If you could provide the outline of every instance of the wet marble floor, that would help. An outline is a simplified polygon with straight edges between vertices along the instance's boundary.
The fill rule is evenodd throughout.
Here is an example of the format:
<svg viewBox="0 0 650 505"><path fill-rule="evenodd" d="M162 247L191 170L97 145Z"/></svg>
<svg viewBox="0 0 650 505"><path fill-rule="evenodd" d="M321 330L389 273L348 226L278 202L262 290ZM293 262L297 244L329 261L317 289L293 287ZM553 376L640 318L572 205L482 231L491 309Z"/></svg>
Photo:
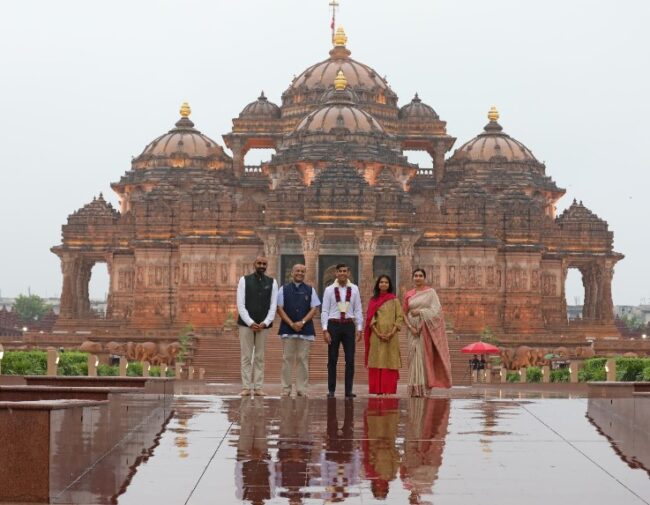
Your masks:
<svg viewBox="0 0 650 505"><path fill-rule="evenodd" d="M616 442L587 416L588 398L560 393L537 394L528 391L457 389L430 399L386 398L327 399L317 393L308 398L255 397L241 399L231 389L215 387L211 394L182 393L175 398L174 414L150 445L125 458L106 458L59 497L55 503L198 504L262 503L273 504L371 503L474 504L639 504L650 503L650 473L638 459L622 453ZM129 471L125 482L101 483L112 476L115 464L128 465ZM115 447L118 455L129 452L123 447ZM636 436L649 437L647 427Z"/></svg>

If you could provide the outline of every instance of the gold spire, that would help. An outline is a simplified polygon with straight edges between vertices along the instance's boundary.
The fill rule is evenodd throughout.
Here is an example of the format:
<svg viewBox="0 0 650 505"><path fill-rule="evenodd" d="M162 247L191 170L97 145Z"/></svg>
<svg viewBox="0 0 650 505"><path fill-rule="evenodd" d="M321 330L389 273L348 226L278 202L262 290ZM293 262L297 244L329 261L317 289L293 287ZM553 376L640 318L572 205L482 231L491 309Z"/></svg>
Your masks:
<svg viewBox="0 0 650 505"><path fill-rule="evenodd" d="M487 116L490 121L493 122L499 121L498 120L500 116L496 106L492 106L489 111Z"/></svg>
<svg viewBox="0 0 650 505"><path fill-rule="evenodd" d="M337 91L345 90L347 86L347 80L342 70L339 70L334 81L334 86Z"/></svg>
<svg viewBox="0 0 650 505"><path fill-rule="evenodd" d="M335 47L345 47L347 42L347 37L344 30L342 26L339 26L336 30L333 41Z"/></svg>
<svg viewBox="0 0 650 505"><path fill-rule="evenodd" d="M180 108L180 113L182 117L187 118L191 113L191 109L188 103L189 102L183 102Z"/></svg>

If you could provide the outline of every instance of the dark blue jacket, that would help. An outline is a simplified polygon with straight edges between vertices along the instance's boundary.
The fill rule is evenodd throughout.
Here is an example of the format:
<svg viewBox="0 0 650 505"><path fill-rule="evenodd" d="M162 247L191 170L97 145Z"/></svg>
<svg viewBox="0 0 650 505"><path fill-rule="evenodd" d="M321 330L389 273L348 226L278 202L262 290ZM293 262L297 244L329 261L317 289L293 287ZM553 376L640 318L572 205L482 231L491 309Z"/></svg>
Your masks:
<svg viewBox="0 0 650 505"><path fill-rule="evenodd" d="M311 309L312 293L312 287L304 283L299 284L297 287L295 283L291 282L283 286L283 309L289 318L295 322L300 321L308 314ZM313 320L310 320L305 324L300 332L296 332L286 323L282 320L279 330L279 335L288 334L315 335Z"/></svg>

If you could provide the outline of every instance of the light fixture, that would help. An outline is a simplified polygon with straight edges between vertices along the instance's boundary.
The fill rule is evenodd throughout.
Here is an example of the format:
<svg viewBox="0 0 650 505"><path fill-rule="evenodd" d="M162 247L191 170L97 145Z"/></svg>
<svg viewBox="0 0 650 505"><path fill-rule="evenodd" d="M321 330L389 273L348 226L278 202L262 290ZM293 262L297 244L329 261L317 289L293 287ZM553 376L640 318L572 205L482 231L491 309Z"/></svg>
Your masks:
<svg viewBox="0 0 650 505"><path fill-rule="evenodd" d="M647 339L647 335L646 334L642 334L642 339Z"/></svg>
<svg viewBox="0 0 650 505"><path fill-rule="evenodd" d="M128 369L129 365L128 361L125 366L125 369Z"/></svg>
<svg viewBox="0 0 650 505"><path fill-rule="evenodd" d="M97 357L95 360L95 366L96 368L99 364L99 360Z"/></svg>
<svg viewBox="0 0 650 505"><path fill-rule="evenodd" d="M55 364L58 365L59 363L60 358L59 355L57 355L55 360Z"/></svg>
<svg viewBox="0 0 650 505"><path fill-rule="evenodd" d="M22 329L23 332L27 332L28 330L28 329L25 325Z"/></svg>
<svg viewBox="0 0 650 505"><path fill-rule="evenodd" d="M605 364L605 369L606 373L609 373L609 368L607 364Z"/></svg>

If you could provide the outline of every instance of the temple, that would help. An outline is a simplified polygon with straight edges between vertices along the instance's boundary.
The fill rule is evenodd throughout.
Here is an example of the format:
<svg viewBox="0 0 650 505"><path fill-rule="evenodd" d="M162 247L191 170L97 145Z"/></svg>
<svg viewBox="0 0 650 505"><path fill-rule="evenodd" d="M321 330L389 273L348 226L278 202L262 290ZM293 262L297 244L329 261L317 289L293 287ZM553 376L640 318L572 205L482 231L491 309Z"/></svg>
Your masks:
<svg viewBox="0 0 650 505"><path fill-rule="evenodd" d="M488 112L488 122L478 135L451 152L456 139L448 134L446 122L417 95L400 107L397 95L378 71L353 59L342 27L336 31L329 57L300 73L283 93L279 107L263 95L244 107L223 139L231 155L217 142L199 131L190 118L190 107L184 103L174 127L148 144L113 188L119 197L119 209L113 208L101 195L69 216L62 230L62 242L51 249L61 260L63 283L58 331L71 328L122 335L165 336L191 324L196 331L216 331L236 316L235 293L238 276L251 271L256 254L269 257L269 274L284 281L293 262L305 262L309 281L320 291L333 279L333 264L346 261L367 300L376 274L392 274L401 293L409 286L412 268L423 267L440 296L451 326L457 334L477 335L488 330L512 342L529 337L551 340L559 335L604 337L619 334L614 325L611 286L614 266L623 256L613 250L613 235L606 222L576 201L558 217L555 206L565 192L546 173L546 168L526 146L505 132L495 107ZM93 265L106 262L110 277L107 315L101 319L89 309L88 286ZM583 315L579 321L567 322L565 285L568 269L580 270L585 290ZM257 166L246 166L244 157L252 149L274 149L272 159ZM424 151L431 157L430 166L421 167L408 161L406 151Z"/></svg>

